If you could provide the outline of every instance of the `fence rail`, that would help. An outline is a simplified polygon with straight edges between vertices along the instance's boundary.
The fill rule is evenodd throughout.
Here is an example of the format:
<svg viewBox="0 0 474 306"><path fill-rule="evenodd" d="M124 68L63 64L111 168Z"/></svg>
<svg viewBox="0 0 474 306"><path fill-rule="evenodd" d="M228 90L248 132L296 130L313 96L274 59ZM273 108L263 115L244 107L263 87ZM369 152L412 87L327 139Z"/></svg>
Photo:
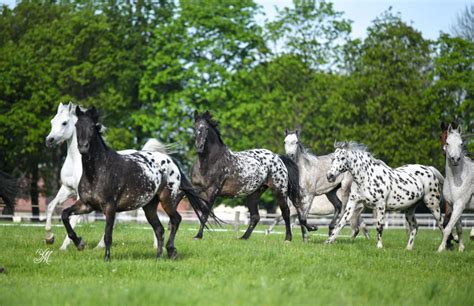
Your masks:
<svg viewBox="0 0 474 306"><path fill-rule="evenodd" d="M227 212L215 212L218 218L228 224L233 225L236 229L241 225L248 225L249 218L249 214L241 211L229 211ZM147 221L142 210L127 212L117 214L117 218L118 222L131 222L146 223ZM405 216L401 213L388 213L385 218L385 228L405 228ZM431 214L415 214L417 221L420 228L427 228L436 229L436 222ZM328 226L332 219L332 215L322 216L316 216L310 215L308 218L308 223L320 226ZM0 215L0 220L13 219L14 222L30 221L34 217L30 214L17 213L14 215ZM180 211L183 221L191 223L198 223L199 221L194 211ZM462 223L463 227L474 227L474 213L467 213L462 215ZM260 224L270 224L281 214L261 213ZM102 221L106 218L101 214L97 213L93 213L88 215L84 215L84 219L88 222ZM361 214L367 226L372 227L376 225L376 220L372 214ZM159 219L166 224L169 220L168 216L158 211ZM39 220L45 221L45 215L40 213ZM53 216L53 220L60 221L60 216Z"/></svg>

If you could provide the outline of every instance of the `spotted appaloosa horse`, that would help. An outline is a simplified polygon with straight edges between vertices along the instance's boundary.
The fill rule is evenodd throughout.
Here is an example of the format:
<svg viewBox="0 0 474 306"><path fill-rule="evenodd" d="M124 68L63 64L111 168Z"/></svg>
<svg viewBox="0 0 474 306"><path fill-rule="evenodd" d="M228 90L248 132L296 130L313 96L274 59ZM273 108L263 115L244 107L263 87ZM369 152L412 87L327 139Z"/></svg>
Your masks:
<svg viewBox="0 0 474 306"><path fill-rule="evenodd" d="M291 131L285 130L285 137L284 141L286 153L298 166L300 177L300 187L302 194L302 206L306 214L310 211L315 197L324 194L334 207L334 213L333 218L329 226L329 235L331 234L337 222L341 218L349 197L352 183L352 175L348 172L342 173L332 183L327 180L326 174L331 165L331 156L327 155L317 156L309 152L302 144L299 137L299 130ZM355 238L359 232L359 228L362 228L365 236L369 238L367 228L360 215L363 210L364 206L360 204L356 207L356 211L351 219L352 237ZM338 192L340 197L336 196Z"/></svg>
<svg viewBox="0 0 474 306"><path fill-rule="evenodd" d="M459 251L464 251L464 246L462 234L461 215L463 211L469 203L474 203L474 162L466 155L466 149L463 145L463 140L461 136L461 129L459 125L455 130L450 125L448 128L446 141L443 148L446 155L446 177L443 189L443 195L449 205L452 212L449 221L444 230L442 242L438 250L440 252L445 251L448 238L450 235L455 225L459 241Z"/></svg>
<svg viewBox="0 0 474 306"><path fill-rule="evenodd" d="M297 165L287 157L278 155L268 150L262 149L257 149L239 152L233 152L228 149L221 138L216 122L208 112L201 114L195 112L195 146L198 157L192 169L192 183L202 191L211 208L217 196L247 196L246 203L250 212L250 220L248 228L241 238L248 239L260 219L258 211L258 200L266 189L271 189L282 212L286 227L286 240L291 242L292 236L287 198L290 198L297 208L300 205L298 175ZM306 224L306 220L301 211L300 217L303 233L303 238L307 240L306 229L315 230ZM203 235L203 224L194 238L201 239ZM207 215L203 215L204 221Z"/></svg>
<svg viewBox="0 0 474 306"><path fill-rule="evenodd" d="M72 206L63 210L62 219L70 238L79 250L84 248L84 241L76 235L69 222L69 216L75 214L85 214L95 210L104 212L106 218L105 235L105 261L110 260L110 251L113 227L116 212L134 210L143 207L147 219L153 228L158 244L157 257L161 257L163 251L164 237L164 229L159 220L156 210L159 200L170 219L171 229L169 238L166 246L168 257L173 258L178 254L174 245L174 239L182 218L176 210L176 206L184 193L201 221L203 214L214 216L208 209L205 203L198 195L181 170L169 156L158 152L142 151L127 155L121 155L107 147L100 134L100 128L97 111L93 108L84 112L78 107L75 112L78 118L76 125L78 148L82 156L83 174L78 186L79 200ZM166 185L169 191L163 195Z"/></svg>
<svg viewBox="0 0 474 306"><path fill-rule="evenodd" d="M366 151L366 147L352 142L335 143L336 148L331 167L327 174L328 180L333 182L339 174L348 171L352 174L354 180L346 209L342 218L332 234L325 243L332 243L353 213L357 204L362 203L367 207L375 210L377 218L377 248L383 248L382 237L385 215L386 211L405 211L406 221L408 222L410 234L407 246L408 251L412 249L418 226L415 217L415 210L418 201L422 199L434 217L440 230L443 231L440 218L441 185L444 179L436 168L419 165L407 165L394 169L390 168L383 162L374 158L370 153Z"/></svg>

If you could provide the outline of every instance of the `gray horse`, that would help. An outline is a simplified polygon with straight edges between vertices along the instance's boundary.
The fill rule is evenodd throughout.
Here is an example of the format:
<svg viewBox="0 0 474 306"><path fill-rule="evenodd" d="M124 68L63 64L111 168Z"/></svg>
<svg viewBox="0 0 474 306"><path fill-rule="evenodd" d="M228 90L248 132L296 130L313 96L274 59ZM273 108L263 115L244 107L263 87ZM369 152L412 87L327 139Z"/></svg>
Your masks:
<svg viewBox="0 0 474 306"><path fill-rule="evenodd" d="M326 177L327 172L331 166L331 155L316 156L310 153L301 143L299 139L299 130L291 131L285 130L286 137L284 141L286 154L295 161L298 166L300 177L300 186L302 193L302 204L307 215L310 211L315 197L321 195L325 195L334 207L334 216L329 226L329 235L331 234L335 226L341 217L347 203L353 180L351 174L347 172L338 176L334 182L329 182ZM357 206L354 214L350 221L352 230L352 237L355 238L358 234L361 227L366 238L369 238L368 230L360 215L364 207L362 204Z"/></svg>
<svg viewBox="0 0 474 306"><path fill-rule="evenodd" d="M443 239L438 251L441 252L445 250L448 238L455 225L459 241L459 251L464 251L464 244L462 235L461 216L462 212L469 204L474 205L474 162L467 156L463 146L463 141L461 135L461 129L459 125L455 130L450 124L448 131L448 135L445 144L443 148L446 154L446 178L443 187L443 195L445 199L452 207L452 212L449 223L446 226L443 233Z"/></svg>

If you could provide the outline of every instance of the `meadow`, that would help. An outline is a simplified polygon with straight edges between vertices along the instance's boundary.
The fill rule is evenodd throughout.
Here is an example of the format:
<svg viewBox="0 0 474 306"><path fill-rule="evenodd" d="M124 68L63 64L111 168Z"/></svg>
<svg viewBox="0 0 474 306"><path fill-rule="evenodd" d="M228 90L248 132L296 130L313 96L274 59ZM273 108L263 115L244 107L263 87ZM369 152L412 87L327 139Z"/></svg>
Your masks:
<svg viewBox="0 0 474 306"><path fill-rule="evenodd" d="M197 225L185 223L178 233L176 244L179 254L176 260L162 259L156 260L151 231L147 224L119 224L115 227L111 263L103 262L103 250L93 249L103 233L103 224L99 222L78 226L77 231L88 243L85 250L80 252L73 247L64 252L59 250L59 240L66 233L63 227L53 227L57 240L55 245L47 246L43 243L44 228L6 224L0 225L0 265L7 270L0 275L0 305L102 305L106 304L137 305L446 305L474 305L474 242L467 240L465 253L447 252L439 255L436 251L442 237L438 231L420 229L413 251L405 251L406 237L405 230L387 229L384 233L384 250L375 249L375 230L371 229L372 240L360 238L353 241L347 237L340 237L334 245L323 245L327 229L322 229L303 244L299 229L294 231L294 242L284 243L282 234L265 235L255 232L248 242L237 239L238 233L231 231L206 232L203 241L192 240ZM38 258L37 249L52 249L48 263L35 263L33 259ZM465 230L465 240L469 236Z"/></svg>

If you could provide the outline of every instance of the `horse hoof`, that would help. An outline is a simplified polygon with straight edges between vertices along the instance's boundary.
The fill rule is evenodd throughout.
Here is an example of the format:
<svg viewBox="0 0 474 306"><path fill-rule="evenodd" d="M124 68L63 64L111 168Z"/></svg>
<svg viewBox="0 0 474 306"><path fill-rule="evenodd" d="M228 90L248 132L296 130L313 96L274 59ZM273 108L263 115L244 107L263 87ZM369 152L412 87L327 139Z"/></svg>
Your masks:
<svg viewBox="0 0 474 306"><path fill-rule="evenodd" d="M202 240L202 237L198 236L193 237L193 240Z"/></svg>
<svg viewBox="0 0 474 306"><path fill-rule="evenodd" d="M79 251L80 251L84 250L85 246L85 242L82 238L78 238L80 239L80 242L76 245L78 246L76 246Z"/></svg>
<svg viewBox="0 0 474 306"><path fill-rule="evenodd" d="M318 226L314 225L316 226L310 226L308 229L308 231L317 231L318 230Z"/></svg>
<svg viewBox="0 0 474 306"><path fill-rule="evenodd" d="M243 240L248 240L249 238L250 237L243 236L238 239Z"/></svg>
<svg viewBox="0 0 474 306"><path fill-rule="evenodd" d="M54 244L55 240L55 238L54 234L50 233L49 235L48 233L45 239L45 243L48 244Z"/></svg>
<svg viewBox="0 0 474 306"><path fill-rule="evenodd" d="M174 250L168 250L168 258L172 260L176 259L178 255L178 253L176 249L172 249Z"/></svg>
<svg viewBox="0 0 474 306"><path fill-rule="evenodd" d="M111 261L110 256L105 256L104 258L104 262L110 262Z"/></svg>

